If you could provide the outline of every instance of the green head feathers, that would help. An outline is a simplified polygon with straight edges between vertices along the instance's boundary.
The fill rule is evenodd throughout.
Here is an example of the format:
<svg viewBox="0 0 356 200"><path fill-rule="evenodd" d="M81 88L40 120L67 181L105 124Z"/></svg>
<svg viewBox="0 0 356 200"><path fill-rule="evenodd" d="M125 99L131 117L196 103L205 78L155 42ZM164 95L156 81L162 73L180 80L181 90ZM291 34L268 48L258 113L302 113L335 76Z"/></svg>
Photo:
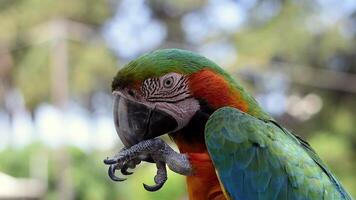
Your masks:
<svg viewBox="0 0 356 200"><path fill-rule="evenodd" d="M177 49L162 49L164 50L159 50L145 54L134 60L129 63L120 70L115 77L112 84L112 88L113 90L119 87L124 87L133 83L141 81L146 79L150 77L156 77L161 76L167 73L174 72L182 74L189 75L200 70L204 68L208 68L224 76L227 80L231 79L229 75L224 72L219 66L210 60L204 57L189 51Z"/></svg>

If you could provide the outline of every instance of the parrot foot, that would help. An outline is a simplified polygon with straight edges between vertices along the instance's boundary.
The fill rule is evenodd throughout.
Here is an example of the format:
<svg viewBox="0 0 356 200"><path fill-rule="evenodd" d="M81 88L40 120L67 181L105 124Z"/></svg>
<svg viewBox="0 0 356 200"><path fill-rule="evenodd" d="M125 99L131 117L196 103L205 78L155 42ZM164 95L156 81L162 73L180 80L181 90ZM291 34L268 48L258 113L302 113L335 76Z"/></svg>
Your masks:
<svg viewBox="0 0 356 200"><path fill-rule="evenodd" d="M112 158L108 158L104 160L105 165L110 165L108 173L110 178L115 181L123 181L127 179L116 177L115 175L115 171L120 168L122 175L128 175L133 173L131 172L127 172L128 167L134 169L141 161L152 159L156 163L157 169L157 173L154 179L156 185L150 186L144 184L144 188L149 191L157 191L163 186L167 179L166 164L173 171L180 174L188 176L192 174L192 168L190 164L189 160L186 154L181 154L175 151L167 144L163 140L159 138L154 139L146 140L139 143L129 148L125 148L120 151L117 155Z"/></svg>
<svg viewBox="0 0 356 200"><path fill-rule="evenodd" d="M110 165L108 172L109 177L114 181L121 181L119 182L126 180L126 178L120 178L115 175L115 171L119 169L123 175L130 175L134 173L132 172L126 171L129 169L127 168L133 169L139 164L141 163L141 160L137 158L132 159L127 161L127 162L122 163L118 162L109 162L112 160L108 158L104 160L104 162L105 164ZM119 153L118 155L121 155L119 154L127 149L128 148L123 148Z"/></svg>

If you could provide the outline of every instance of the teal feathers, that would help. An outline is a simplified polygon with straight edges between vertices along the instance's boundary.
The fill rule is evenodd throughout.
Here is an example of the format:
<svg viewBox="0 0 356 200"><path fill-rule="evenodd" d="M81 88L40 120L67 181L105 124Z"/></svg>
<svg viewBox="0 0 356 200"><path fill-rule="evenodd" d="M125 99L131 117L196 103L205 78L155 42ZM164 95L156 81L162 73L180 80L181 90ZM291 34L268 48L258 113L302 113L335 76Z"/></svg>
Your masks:
<svg viewBox="0 0 356 200"><path fill-rule="evenodd" d="M207 147L222 183L229 196L233 199L316 199L351 199L350 195L346 192L338 181L331 173L307 143L281 127L273 121L264 121L242 112L234 108L225 107L218 110L212 115L207 123L205 130L205 139Z"/></svg>

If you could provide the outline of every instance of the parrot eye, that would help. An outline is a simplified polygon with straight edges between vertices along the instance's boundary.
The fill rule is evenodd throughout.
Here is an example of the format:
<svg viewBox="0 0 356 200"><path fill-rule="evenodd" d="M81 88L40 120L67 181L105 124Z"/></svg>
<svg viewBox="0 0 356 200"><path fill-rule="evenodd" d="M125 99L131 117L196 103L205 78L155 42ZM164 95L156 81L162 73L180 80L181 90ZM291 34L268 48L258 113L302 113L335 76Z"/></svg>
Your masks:
<svg viewBox="0 0 356 200"><path fill-rule="evenodd" d="M173 81L174 83L173 77L170 77L166 78L163 82L164 87L167 88L171 88L173 85Z"/></svg>

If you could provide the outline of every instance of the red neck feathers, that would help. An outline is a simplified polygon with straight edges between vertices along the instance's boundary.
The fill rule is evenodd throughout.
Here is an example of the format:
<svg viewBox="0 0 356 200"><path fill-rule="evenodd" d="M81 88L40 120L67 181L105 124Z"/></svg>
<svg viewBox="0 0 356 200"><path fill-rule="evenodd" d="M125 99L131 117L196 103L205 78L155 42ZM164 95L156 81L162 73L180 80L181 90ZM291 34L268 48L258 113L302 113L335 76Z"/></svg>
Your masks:
<svg viewBox="0 0 356 200"><path fill-rule="evenodd" d="M207 103L215 109L225 106L229 106L234 107L240 110L245 112L248 110L248 106L246 102L245 103L238 91L231 86L222 76L208 69L205 69L191 75L189 79L190 79L190 87L195 97L200 98L207 101Z"/></svg>

